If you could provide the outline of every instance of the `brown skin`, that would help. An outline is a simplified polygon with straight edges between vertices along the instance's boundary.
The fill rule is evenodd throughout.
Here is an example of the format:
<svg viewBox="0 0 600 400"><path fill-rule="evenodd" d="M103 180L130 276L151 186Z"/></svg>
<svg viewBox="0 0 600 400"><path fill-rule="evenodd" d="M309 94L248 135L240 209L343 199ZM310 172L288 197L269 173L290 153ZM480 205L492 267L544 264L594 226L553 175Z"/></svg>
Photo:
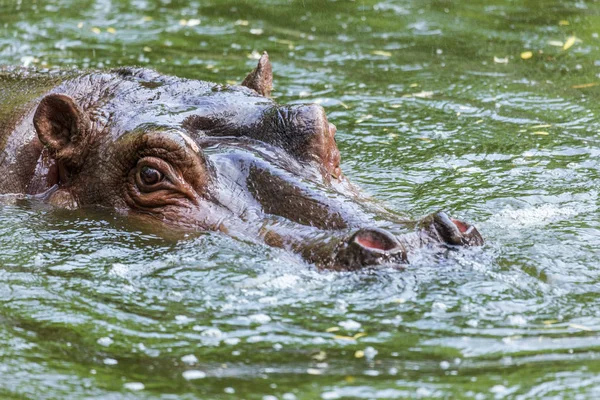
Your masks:
<svg viewBox="0 0 600 400"><path fill-rule="evenodd" d="M137 218L188 231L218 230L237 237L253 240L261 239L269 245L291 249L322 268L353 269L382 264L406 262L409 250L426 245L479 245L484 241L473 227L438 212L419 222L407 221L366 199L343 175L340 168L340 154L335 142L335 126L329 123L322 108L316 105L279 106L268 97L272 89L271 65L265 52L254 71L238 86L225 86L165 76L149 70L127 69L67 77L53 76L43 81L52 88L40 88L45 94L33 100L13 105L0 101L0 143L4 147L0 162L0 193L19 193L42 197L55 206L75 208L93 205L108 207ZM40 78L21 72L0 73L0 92L3 81L33 81Z"/></svg>

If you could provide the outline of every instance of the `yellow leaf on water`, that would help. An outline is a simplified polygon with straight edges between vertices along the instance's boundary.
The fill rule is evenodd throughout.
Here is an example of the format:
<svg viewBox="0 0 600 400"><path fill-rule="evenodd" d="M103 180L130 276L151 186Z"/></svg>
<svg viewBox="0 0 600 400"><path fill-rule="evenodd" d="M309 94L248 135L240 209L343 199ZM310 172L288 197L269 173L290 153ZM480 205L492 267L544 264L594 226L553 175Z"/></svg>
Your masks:
<svg viewBox="0 0 600 400"><path fill-rule="evenodd" d="M418 83L414 83L410 84L410 87L413 88L420 86Z"/></svg>
<svg viewBox="0 0 600 400"><path fill-rule="evenodd" d="M387 57L391 57L392 55L392 53L391 52L379 50L374 50L376 51L372 51L372 54Z"/></svg>
<svg viewBox="0 0 600 400"><path fill-rule="evenodd" d="M549 135L549 133L545 131L536 131L531 133L534 135L541 135L545 136Z"/></svg>
<svg viewBox="0 0 600 400"><path fill-rule="evenodd" d="M143 49L144 52L151 52L152 50L153 49L147 46L144 46Z"/></svg>
<svg viewBox="0 0 600 400"><path fill-rule="evenodd" d="M573 46L577 39L575 36L570 36L566 41L563 46L562 48L563 50L567 50L571 47Z"/></svg>
<svg viewBox="0 0 600 400"><path fill-rule="evenodd" d="M360 350L357 350L354 355L356 359L357 358L363 358L365 354L364 351Z"/></svg>
<svg viewBox="0 0 600 400"><path fill-rule="evenodd" d="M566 26L570 25L569 21L565 20L560 20L559 23L560 26Z"/></svg>
<svg viewBox="0 0 600 400"><path fill-rule="evenodd" d="M110 28L107 28L107 32L112 34L116 34L116 29L112 27L108 27Z"/></svg>
<svg viewBox="0 0 600 400"><path fill-rule="evenodd" d="M548 42L549 45L557 47L563 47L564 45L565 44L561 41L552 40Z"/></svg>
<svg viewBox="0 0 600 400"><path fill-rule="evenodd" d="M479 124L485 121L482 119L475 121L475 124Z"/></svg>
<svg viewBox="0 0 600 400"><path fill-rule="evenodd" d="M540 125L536 125L530 127L533 129L547 128L553 126L550 124L544 124Z"/></svg>
<svg viewBox="0 0 600 400"><path fill-rule="evenodd" d="M494 60L495 63L500 64L508 64L509 60L508 57L500 57L494 56L493 60Z"/></svg>
<svg viewBox="0 0 600 400"><path fill-rule="evenodd" d="M575 85L571 86L571 88L578 89L588 88L591 87L596 86L599 84L597 83L585 83L587 84L583 84Z"/></svg>
<svg viewBox="0 0 600 400"><path fill-rule="evenodd" d="M148 22L153 21L153 17L149 16L144 16L143 18L143 22Z"/></svg>
<svg viewBox="0 0 600 400"><path fill-rule="evenodd" d="M526 60L532 58L533 54L531 51L525 51L520 54L520 57L524 60Z"/></svg>
<svg viewBox="0 0 600 400"><path fill-rule="evenodd" d="M335 337L334 335L334 339L339 340L356 340L353 337L340 335L336 335Z"/></svg>
<svg viewBox="0 0 600 400"><path fill-rule="evenodd" d="M593 331L593 329L589 327L578 324L569 324L569 327L580 330L587 331Z"/></svg>
<svg viewBox="0 0 600 400"><path fill-rule="evenodd" d="M339 331L341 329L338 327L331 327L326 329L326 332L330 333Z"/></svg>
<svg viewBox="0 0 600 400"><path fill-rule="evenodd" d="M544 323L542 324L547 325L551 325L558 322L558 320L546 320L542 322Z"/></svg>
<svg viewBox="0 0 600 400"><path fill-rule="evenodd" d="M324 361L327 357L326 352L322 351L320 351L320 352L312 356L312 360L313 359L320 362Z"/></svg>
<svg viewBox="0 0 600 400"><path fill-rule="evenodd" d="M403 106L400 104L393 104L389 106L392 108L399 108Z"/></svg>
<svg viewBox="0 0 600 400"><path fill-rule="evenodd" d="M92 32L96 34L100 34L101 32L101 30L99 28L95 27L94 26L91 30Z"/></svg>
<svg viewBox="0 0 600 400"><path fill-rule="evenodd" d="M357 339L362 337L367 336L367 334L363 332L362 332L355 334L353 337L353 339L357 340Z"/></svg>

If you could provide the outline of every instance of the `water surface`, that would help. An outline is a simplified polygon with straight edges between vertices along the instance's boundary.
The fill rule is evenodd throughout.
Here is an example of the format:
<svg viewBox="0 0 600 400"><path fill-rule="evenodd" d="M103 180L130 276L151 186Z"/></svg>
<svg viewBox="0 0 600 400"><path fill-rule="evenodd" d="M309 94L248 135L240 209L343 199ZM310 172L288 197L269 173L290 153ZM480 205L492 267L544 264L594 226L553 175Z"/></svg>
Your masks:
<svg viewBox="0 0 600 400"><path fill-rule="evenodd" d="M291 1L173 0L0 0L0 64L55 68L101 69L135 64L184 77L239 84L263 50L268 50L274 65L276 99L283 103L320 102L337 127L345 174L389 206L415 217L440 209L477 224L488 242L483 248L456 252L440 262L425 254L403 271L384 270L375 274L323 273L287 252L212 234L171 242L136 228L127 219L99 210L67 212L26 200L5 201L0 210L0 398L244 398L251 399L542 398L600 397L600 223L598 202L600 141L600 6L596 1L422 0Z"/></svg>

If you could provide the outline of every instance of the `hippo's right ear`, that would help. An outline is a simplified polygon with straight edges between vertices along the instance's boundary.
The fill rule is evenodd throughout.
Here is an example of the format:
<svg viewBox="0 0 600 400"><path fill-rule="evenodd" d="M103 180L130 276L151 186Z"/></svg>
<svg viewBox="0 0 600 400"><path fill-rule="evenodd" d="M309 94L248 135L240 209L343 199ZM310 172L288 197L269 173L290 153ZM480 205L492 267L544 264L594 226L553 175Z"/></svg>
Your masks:
<svg viewBox="0 0 600 400"><path fill-rule="evenodd" d="M33 122L40 141L49 149L56 159L68 168L76 168L80 166L86 155L91 123L87 115L75 101L70 96L59 94L50 94L42 99L33 117Z"/></svg>
<svg viewBox="0 0 600 400"><path fill-rule="evenodd" d="M270 97L273 86L273 82L272 67L267 52L265 51L259 60L257 66L244 80L241 85L254 90L261 95L266 97Z"/></svg>

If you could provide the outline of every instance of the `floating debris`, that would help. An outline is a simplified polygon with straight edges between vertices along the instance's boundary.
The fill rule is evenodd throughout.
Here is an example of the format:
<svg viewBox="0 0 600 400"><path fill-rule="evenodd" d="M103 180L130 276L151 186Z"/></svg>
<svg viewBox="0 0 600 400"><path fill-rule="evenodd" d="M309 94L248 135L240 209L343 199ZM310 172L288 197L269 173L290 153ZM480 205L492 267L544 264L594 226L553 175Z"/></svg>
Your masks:
<svg viewBox="0 0 600 400"><path fill-rule="evenodd" d="M354 355L355 358L359 358L359 359L364 357L365 356L365 352L362 350L357 350Z"/></svg>
<svg viewBox="0 0 600 400"><path fill-rule="evenodd" d="M494 56L493 60L494 60L495 63L500 64L508 64L509 60L509 58L507 57L500 57Z"/></svg>
<svg viewBox="0 0 600 400"><path fill-rule="evenodd" d="M593 83L589 83L576 85L571 86L571 88L578 89L588 88L593 87L598 85L598 83L594 82Z"/></svg>
<svg viewBox="0 0 600 400"><path fill-rule="evenodd" d="M94 27L90 29L92 30L91 31L96 34L100 34L101 33L101 29L97 28L99 27Z"/></svg>
<svg viewBox="0 0 600 400"><path fill-rule="evenodd" d="M589 327L582 325L578 324L574 324L570 323L572 324L567 325L571 328L580 330L585 331L593 331L593 329Z"/></svg>
<svg viewBox="0 0 600 400"><path fill-rule="evenodd" d="M527 60L533 57L533 52L529 51L525 51L520 54L520 56L523 60Z"/></svg>
<svg viewBox="0 0 600 400"><path fill-rule="evenodd" d="M565 44L561 41L552 40L548 42L549 45L557 47L563 47L564 45Z"/></svg>
<svg viewBox="0 0 600 400"><path fill-rule="evenodd" d="M377 55L385 57L391 57L392 55L392 53L387 51L379 50L375 50L371 52L373 55Z"/></svg>
<svg viewBox="0 0 600 400"><path fill-rule="evenodd" d="M338 327L331 327L326 329L326 332L330 333L339 331L341 329Z"/></svg>
<svg viewBox="0 0 600 400"><path fill-rule="evenodd" d="M107 28L107 32L112 34L116 34L116 29L112 27L108 27L110 28Z"/></svg>
<svg viewBox="0 0 600 400"><path fill-rule="evenodd" d="M544 131L535 131L530 134L536 135L547 136L550 134L548 132Z"/></svg>
<svg viewBox="0 0 600 400"><path fill-rule="evenodd" d="M566 26L570 25L569 21L565 20L560 20L559 22L559 26Z"/></svg>
<svg viewBox="0 0 600 400"><path fill-rule="evenodd" d="M574 45L577 39L575 36L570 36L566 41L562 47L563 50L567 50Z"/></svg>

